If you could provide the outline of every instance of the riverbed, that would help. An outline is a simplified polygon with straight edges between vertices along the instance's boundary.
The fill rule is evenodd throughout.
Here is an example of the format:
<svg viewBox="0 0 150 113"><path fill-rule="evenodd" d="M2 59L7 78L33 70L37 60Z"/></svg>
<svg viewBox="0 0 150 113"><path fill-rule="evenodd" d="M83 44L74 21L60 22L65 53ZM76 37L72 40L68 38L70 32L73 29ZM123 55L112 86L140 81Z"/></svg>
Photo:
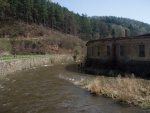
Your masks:
<svg viewBox="0 0 150 113"><path fill-rule="evenodd" d="M147 109L144 109L129 105L126 105L118 102L118 101L107 98L102 97L93 95L88 92L84 89L79 86L74 85L74 82L84 78L90 79L94 76L85 74L78 72L76 64L62 64L60 65L44 65L44 66L27 70L19 71L13 74L8 75L1 79L0 80L0 113L150 113Z"/></svg>

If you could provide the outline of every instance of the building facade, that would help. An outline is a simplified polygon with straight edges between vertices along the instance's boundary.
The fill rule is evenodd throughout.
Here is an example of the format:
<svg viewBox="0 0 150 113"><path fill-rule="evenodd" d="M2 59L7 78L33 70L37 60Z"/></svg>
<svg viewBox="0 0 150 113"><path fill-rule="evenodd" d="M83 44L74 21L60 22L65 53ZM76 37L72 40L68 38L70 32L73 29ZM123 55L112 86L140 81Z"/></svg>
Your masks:
<svg viewBox="0 0 150 113"><path fill-rule="evenodd" d="M109 38L96 40L92 40L88 42L87 43L87 66L90 67L98 68L117 69L124 71L130 72L143 76L148 76L150 73L150 34L145 34L147 35L143 35L132 37L127 37Z"/></svg>

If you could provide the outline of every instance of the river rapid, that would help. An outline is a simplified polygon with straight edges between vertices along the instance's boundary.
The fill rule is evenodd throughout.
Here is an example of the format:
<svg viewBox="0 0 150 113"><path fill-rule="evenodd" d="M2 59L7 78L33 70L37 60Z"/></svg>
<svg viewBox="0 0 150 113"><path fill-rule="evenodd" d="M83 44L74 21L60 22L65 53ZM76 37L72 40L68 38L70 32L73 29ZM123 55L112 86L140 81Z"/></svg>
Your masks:
<svg viewBox="0 0 150 113"><path fill-rule="evenodd" d="M31 69L27 70L19 71L13 74L5 76L5 77L0 79L0 113L150 113L150 111L133 106L125 105L109 98L104 98L100 96L96 96L91 94L84 89L79 86L74 85L74 82L84 78L89 79L93 77L92 75L83 74L78 72L76 64L62 64L60 65L45 65L41 67Z"/></svg>

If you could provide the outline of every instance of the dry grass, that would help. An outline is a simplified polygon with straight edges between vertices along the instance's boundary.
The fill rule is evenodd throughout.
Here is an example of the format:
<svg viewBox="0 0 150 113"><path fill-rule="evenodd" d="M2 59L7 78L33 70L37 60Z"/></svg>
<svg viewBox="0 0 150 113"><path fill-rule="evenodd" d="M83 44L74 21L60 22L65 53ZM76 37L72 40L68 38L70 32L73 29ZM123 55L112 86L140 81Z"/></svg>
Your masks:
<svg viewBox="0 0 150 113"><path fill-rule="evenodd" d="M126 103L137 105L143 107L150 108L150 81L141 79L138 79L132 76L133 77L128 77L122 78L124 77L119 76L115 78L111 77L107 77L101 76L102 77L97 77L90 81L85 81L87 80L83 79L80 81L76 82L76 84L80 85L85 88L90 92L98 95L102 95L108 97L114 98Z"/></svg>
<svg viewBox="0 0 150 113"><path fill-rule="evenodd" d="M72 54L84 52L85 46L85 42L80 39L79 37L67 34L64 34L60 32L46 27L47 26L32 24L28 24L24 22L20 22L14 21L15 22L11 22L1 25L0 26L0 53L5 52L9 53L13 53L15 51L16 54L40 54L52 54L57 52L57 54ZM57 51L53 50L54 49L50 46L55 46L56 44L59 48L59 51ZM10 44L6 43L7 42L3 43L5 39L9 40L9 42ZM76 52L77 49L75 48L79 47L81 48L80 50ZM12 45L11 46L11 41L12 42L16 44ZM25 45L27 45L27 48L25 48ZM52 51L51 49L52 48Z"/></svg>

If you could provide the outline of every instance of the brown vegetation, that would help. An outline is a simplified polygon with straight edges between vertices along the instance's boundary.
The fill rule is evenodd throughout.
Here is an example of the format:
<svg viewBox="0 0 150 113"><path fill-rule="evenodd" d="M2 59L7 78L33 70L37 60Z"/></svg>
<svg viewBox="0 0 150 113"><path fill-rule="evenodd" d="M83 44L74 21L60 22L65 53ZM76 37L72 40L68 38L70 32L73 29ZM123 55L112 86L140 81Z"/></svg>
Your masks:
<svg viewBox="0 0 150 113"><path fill-rule="evenodd" d="M14 22L16 21L3 25L4 26L0 28L0 36L6 38L0 38L0 42L7 39L7 43L9 43L9 48L11 48L12 49L7 49L8 47L7 48L1 45L0 48L0 53L5 52L7 52L13 54L72 54L76 53L76 47L80 47L81 49L79 53L82 51L85 45L85 41L84 43L82 40L75 36L67 34L64 34L57 31L55 31L42 25L31 24L27 24L23 22Z"/></svg>
<svg viewBox="0 0 150 113"><path fill-rule="evenodd" d="M87 80L83 79L80 81L76 82L76 84L80 85L88 90L88 91L97 95L102 95L108 97L114 98L126 103L137 105L143 107L145 107L150 108L150 81L148 80L138 79L132 76L133 77L123 77L119 76L116 78L112 77L108 77L100 76L91 80Z"/></svg>

